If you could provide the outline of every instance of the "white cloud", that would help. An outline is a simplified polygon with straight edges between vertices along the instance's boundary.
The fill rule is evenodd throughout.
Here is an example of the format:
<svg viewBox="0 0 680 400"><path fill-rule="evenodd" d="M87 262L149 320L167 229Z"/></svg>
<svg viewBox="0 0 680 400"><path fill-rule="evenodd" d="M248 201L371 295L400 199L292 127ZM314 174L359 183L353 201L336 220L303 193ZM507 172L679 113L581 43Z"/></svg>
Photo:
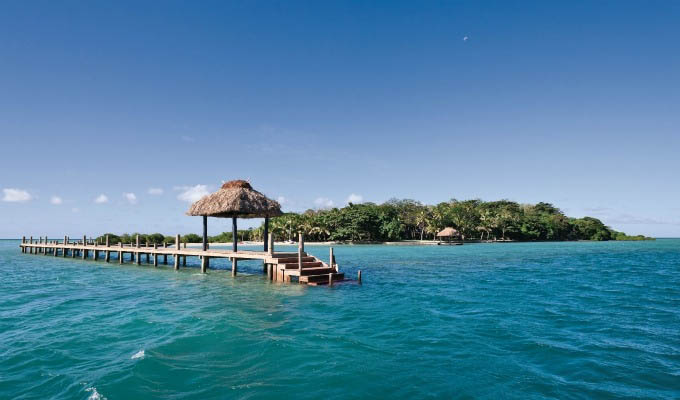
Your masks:
<svg viewBox="0 0 680 400"><path fill-rule="evenodd" d="M358 204L363 202L363 196L356 194L353 193L349 195L346 201L348 203Z"/></svg>
<svg viewBox="0 0 680 400"><path fill-rule="evenodd" d="M283 196L278 196L277 198L277 202L281 205L282 205L286 204L288 200Z"/></svg>
<svg viewBox="0 0 680 400"><path fill-rule="evenodd" d="M176 187L173 189L182 191L177 197L178 200L188 202L194 202L209 194L207 189L207 185L201 185L199 184L194 186L184 186Z"/></svg>
<svg viewBox="0 0 680 400"><path fill-rule="evenodd" d="M26 202L32 200L33 197L26 191L21 189L11 188L3 189L4 196L1 201L8 202Z"/></svg>
<svg viewBox="0 0 680 400"><path fill-rule="evenodd" d="M323 197L320 197L314 200L314 204L319 208L332 208L334 204L335 203L331 200L327 198Z"/></svg>
<svg viewBox="0 0 680 400"><path fill-rule="evenodd" d="M148 190L148 194L153 195L162 195L164 192L165 191L161 188L149 188Z"/></svg>
<svg viewBox="0 0 680 400"><path fill-rule="evenodd" d="M61 205L63 202L62 198L58 196L52 196L50 200L50 203L54 205Z"/></svg>
<svg viewBox="0 0 680 400"><path fill-rule="evenodd" d="M133 193L123 193L123 195L130 204L136 204L137 202L137 198L135 194Z"/></svg>
<svg viewBox="0 0 680 400"><path fill-rule="evenodd" d="M467 35L463 37L463 41L465 41L469 40L469 38Z"/></svg>
<svg viewBox="0 0 680 400"><path fill-rule="evenodd" d="M100 194L99 196L95 198L94 202L98 204L100 204L107 203L109 200L107 196L103 194Z"/></svg>

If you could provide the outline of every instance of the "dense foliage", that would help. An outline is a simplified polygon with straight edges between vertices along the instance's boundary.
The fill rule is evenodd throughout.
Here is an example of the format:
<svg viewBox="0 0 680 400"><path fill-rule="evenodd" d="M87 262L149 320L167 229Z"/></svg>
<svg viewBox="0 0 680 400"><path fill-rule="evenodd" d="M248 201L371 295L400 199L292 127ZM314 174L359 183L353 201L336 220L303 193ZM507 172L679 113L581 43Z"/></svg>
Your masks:
<svg viewBox="0 0 680 400"><path fill-rule="evenodd" d="M361 241L388 241L436 239L436 234L446 227L454 227L459 231L463 240L514 240L518 241L571 240L618 240L647 239L643 236L633 237L614 231L594 217L572 218L565 216L563 212L551 204L542 202L534 205L520 204L506 200L487 202L479 200L459 201L455 199L435 205L424 205L417 201L393 199L383 204L364 203L326 210L309 210L301 214L290 213L273 219L270 228L278 240L294 238L296 232L304 232L308 240ZM251 233L254 238L261 238L262 230L262 226Z"/></svg>
<svg viewBox="0 0 680 400"><path fill-rule="evenodd" d="M446 227L454 227L459 231L463 240L559 241L567 240L647 240L644 236L628 236L621 232L617 232L606 226L600 220L591 217L575 218L566 217L562 211L551 204L542 202L534 205L522 204L506 200L487 202L479 200L459 201L455 199L435 205L424 205L418 201L406 199L393 199L379 205L374 203L350 204L346 207L323 210L309 210L301 214L289 213L271 220L270 229L277 240L296 240L297 232L303 232L308 241L353 241L358 242L436 239L436 234ZM140 234L140 243L174 243L176 237L155 233L151 234ZM263 225L255 229L238 230L239 240L263 240ZM109 234L110 244L134 242L137 233L119 235ZM232 232L224 232L209 238L209 242L232 242ZM182 242L196 243L202 241L202 237L195 234L182 235ZM104 236L98 238L103 242Z"/></svg>

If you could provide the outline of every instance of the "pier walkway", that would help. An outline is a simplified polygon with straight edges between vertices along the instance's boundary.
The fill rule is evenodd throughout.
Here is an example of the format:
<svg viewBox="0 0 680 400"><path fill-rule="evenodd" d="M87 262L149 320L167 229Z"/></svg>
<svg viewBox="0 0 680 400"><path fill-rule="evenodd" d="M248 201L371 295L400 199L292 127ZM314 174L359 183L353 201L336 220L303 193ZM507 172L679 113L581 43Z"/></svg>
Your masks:
<svg viewBox="0 0 680 400"><path fill-rule="evenodd" d="M328 263L304 251L304 237L300 234L298 252L275 252L273 238L269 233L268 251L238 251L215 249L198 249L186 248L186 243L181 243L180 235L176 235L176 242L171 245L141 245L137 236L136 243L109 245L109 239L106 235L105 243L101 244L84 236L82 241L73 241L66 237L62 240L44 240L40 238L36 243L31 236L28 240L24 236L20 245L22 253L46 255L98 260L102 259L106 262L111 262L112 253L119 263L153 264L157 268L160 260L163 264L168 264L168 258L172 258L175 271L186 266L187 257L197 257L200 261L202 273L207 273L211 259L217 258L228 259L232 262L232 275L236 277L239 260L261 260L263 264L263 271L270 280L282 282L297 282L310 285L332 284L344 280L344 273L340 272L331 247Z"/></svg>

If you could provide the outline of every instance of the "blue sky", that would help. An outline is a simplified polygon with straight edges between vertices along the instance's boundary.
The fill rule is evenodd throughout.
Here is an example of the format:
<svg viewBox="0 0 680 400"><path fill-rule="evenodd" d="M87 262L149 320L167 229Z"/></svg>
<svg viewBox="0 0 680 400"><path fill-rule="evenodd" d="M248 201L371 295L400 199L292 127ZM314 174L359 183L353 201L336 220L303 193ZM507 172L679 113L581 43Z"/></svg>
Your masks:
<svg viewBox="0 0 680 400"><path fill-rule="evenodd" d="M680 1L457 2L253 2L156 2L14 1L0 5L0 129L2 148L0 163L0 237L96 234L102 232L159 231L168 234L200 231L200 219L183 216L193 197L216 189L223 180L244 178L290 211L344 204L349 200L381 202L393 197L417 199L430 204L454 198L510 199L521 202L550 201L572 216L593 215L619 230L658 236L680 236L680 156ZM228 220L210 222L211 235L231 228Z"/></svg>

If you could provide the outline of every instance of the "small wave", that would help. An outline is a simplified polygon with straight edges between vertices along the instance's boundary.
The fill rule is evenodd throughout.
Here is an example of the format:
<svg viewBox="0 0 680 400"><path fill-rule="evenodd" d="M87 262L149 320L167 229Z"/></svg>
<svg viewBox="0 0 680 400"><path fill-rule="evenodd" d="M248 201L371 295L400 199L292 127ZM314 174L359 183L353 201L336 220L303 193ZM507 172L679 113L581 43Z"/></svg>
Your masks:
<svg viewBox="0 0 680 400"><path fill-rule="evenodd" d="M106 400L106 398L101 396L97 391L98 390L94 387L89 387L91 388L84 389L88 392L90 392L90 397L89 395L88 400Z"/></svg>
<svg viewBox="0 0 680 400"><path fill-rule="evenodd" d="M137 359L144 358L145 354L145 352L144 350L140 350L131 357L131 359Z"/></svg>

